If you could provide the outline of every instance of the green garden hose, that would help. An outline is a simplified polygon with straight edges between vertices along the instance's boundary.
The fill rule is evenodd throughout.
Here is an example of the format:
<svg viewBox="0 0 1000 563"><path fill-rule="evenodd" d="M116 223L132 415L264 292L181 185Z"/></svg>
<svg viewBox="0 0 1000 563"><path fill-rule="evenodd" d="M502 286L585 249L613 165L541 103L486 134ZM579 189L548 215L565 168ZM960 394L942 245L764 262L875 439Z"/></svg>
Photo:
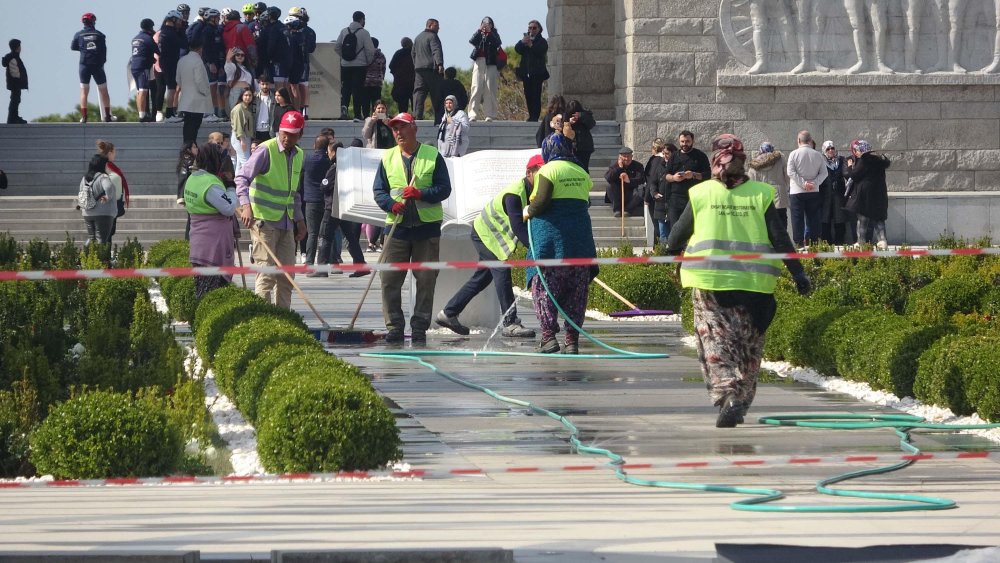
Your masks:
<svg viewBox="0 0 1000 563"><path fill-rule="evenodd" d="M958 506L950 499L920 495L841 489L832 489L830 485L862 477L893 472L916 463L914 458L887 466L850 472L816 482L815 491L825 495L890 501L894 504L847 505L781 505L772 503L786 496L779 489L704 484L643 479L627 475L624 457L607 449L584 445L579 439L579 430L570 420L552 411L525 401L504 396L486 387L457 377L424 360L423 357L439 356L454 357L492 357L505 356L556 357L551 354L480 351L421 351L364 353L360 356L395 361L415 362L450 381L481 392L498 401L524 408L557 421L569 432L569 443L581 454L604 456L609 460L608 467L613 470L617 478L628 484L650 487L748 495L753 497L731 503L730 507L736 510L763 512L813 513L859 513L949 509ZM762 424L843 430L878 428L892 428L900 440L900 449L910 455L917 456L921 451L911 443L910 431L916 429L947 431L998 428L1000 424L954 425L928 423L921 417L904 414L818 414L796 414L762 417L757 421ZM570 325L589 340L614 353L610 354L558 355L560 359L590 360L595 359L643 359L666 358L667 354L645 354L626 351L604 343L575 324L564 311L552 295L540 268L537 274L557 310ZM529 227L529 242L533 248Z"/></svg>

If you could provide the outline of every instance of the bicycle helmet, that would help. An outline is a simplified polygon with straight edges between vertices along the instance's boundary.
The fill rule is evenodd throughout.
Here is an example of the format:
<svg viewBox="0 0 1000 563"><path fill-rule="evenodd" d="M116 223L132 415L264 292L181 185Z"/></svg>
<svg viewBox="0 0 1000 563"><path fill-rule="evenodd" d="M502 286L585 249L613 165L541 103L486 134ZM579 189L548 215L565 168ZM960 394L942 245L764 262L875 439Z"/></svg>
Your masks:
<svg viewBox="0 0 1000 563"><path fill-rule="evenodd" d="M290 16L296 17L300 17L303 10L299 7L293 7L289 9L288 14Z"/></svg>
<svg viewBox="0 0 1000 563"><path fill-rule="evenodd" d="M207 9L204 15L204 19L207 20L212 18L216 18L220 17L220 12L217 10L212 8L208 8L210 9Z"/></svg>
<svg viewBox="0 0 1000 563"><path fill-rule="evenodd" d="M300 29L303 24L302 20L297 17L292 15L287 15L283 21L286 26L292 29Z"/></svg>
<svg viewBox="0 0 1000 563"><path fill-rule="evenodd" d="M241 12L244 14L251 14L255 13L254 6L252 3L248 3L243 5Z"/></svg>
<svg viewBox="0 0 1000 563"><path fill-rule="evenodd" d="M189 14L190 12L190 7L186 4L181 4L177 5L176 11L182 14L182 15Z"/></svg>
<svg viewBox="0 0 1000 563"><path fill-rule="evenodd" d="M267 12L270 20L276 22L280 21L281 12L280 8L275 6L271 6L267 8Z"/></svg>
<svg viewBox="0 0 1000 563"><path fill-rule="evenodd" d="M198 17L204 17L206 13L210 8L206 7L200 7L197 12Z"/></svg>
<svg viewBox="0 0 1000 563"><path fill-rule="evenodd" d="M221 10L220 14L223 19L228 19L229 15L234 11L232 8L226 7Z"/></svg>
<svg viewBox="0 0 1000 563"><path fill-rule="evenodd" d="M86 25L91 25L96 22L96 15L88 12L84 14L81 18L82 23Z"/></svg>
<svg viewBox="0 0 1000 563"><path fill-rule="evenodd" d="M258 2L254 4L254 9L255 13L259 14L263 13L267 11L267 5L263 2Z"/></svg>
<svg viewBox="0 0 1000 563"><path fill-rule="evenodd" d="M179 11L175 10L171 10L166 14L165 19L173 19L178 20L183 19L183 16Z"/></svg>

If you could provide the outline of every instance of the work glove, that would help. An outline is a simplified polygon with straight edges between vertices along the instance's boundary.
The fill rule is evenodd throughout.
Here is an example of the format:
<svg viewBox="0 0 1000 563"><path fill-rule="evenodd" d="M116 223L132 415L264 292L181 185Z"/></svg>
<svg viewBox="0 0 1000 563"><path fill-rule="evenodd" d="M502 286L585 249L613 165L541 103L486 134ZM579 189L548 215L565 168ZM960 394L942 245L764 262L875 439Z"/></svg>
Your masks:
<svg viewBox="0 0 1000 563"><path fill-rule="evenodd" d="M405 186L403 193L403 199L420 199L421 194L420 190L413 186Z"/></svg>
<svg viewBox="0 0 1000 563"><path fill-rule="evenodd" d="M397 202L392 205L391 210L392 214L401 215L403 212L406 205L402 202Z"/></svg>
<svg viewBox="0 0 1000 563"><path fill-rule="evenodd" d="M805 273L801 273L792 277L796 285L796 289L800 295L805 296L812 292L812 288L811 281Z"/></svg>

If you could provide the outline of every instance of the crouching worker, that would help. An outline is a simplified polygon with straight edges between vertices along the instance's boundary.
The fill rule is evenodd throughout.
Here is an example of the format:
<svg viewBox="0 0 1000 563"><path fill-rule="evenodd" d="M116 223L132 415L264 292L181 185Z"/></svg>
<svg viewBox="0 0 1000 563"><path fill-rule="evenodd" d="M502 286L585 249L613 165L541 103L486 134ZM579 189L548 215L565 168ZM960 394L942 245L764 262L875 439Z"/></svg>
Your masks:
<svg viewBox="0 0 1000 563"><path fill-rule="evenodd" d="M681 281L684 288L693 288L694 322L699 360L711 399L720 409L716 427L734 427L741 422L753 401L764 347L764 335L776 312L776 302L772 294L781 271L779 260L708 261L683 262L681 269ZM668 253L701 256L779 252L794 252L794 248L774 205L775 191L770 185L748 179L745 169L746 158L741 140L732 135L724 134L713 140L712 179L698 184L690 190L690 200L679 219L672 227L668 242ZM791 273L800 294L807 294L812 287L798 260L784 260L785 265Z"/></svg>
<svg viewBox="0 0 1000 563"><path fill-rule="evenodd" d="M526 177L517 180L503 190L488 204L474 222L471 238L481 261L507 260L514 251L518 242L528 247L528 231L522 215L533 189L534 176L544 163L541 155L534 155L527 164ZM515 303L511 270L507 268L477 269L469 280L436 316L436 323L461 335L469 335L469 329L460 322L458 317L471 301L493 281L503 314L501 333L503 337L532 338L536 335L533 330L525 328L518 317Z"/></svg>

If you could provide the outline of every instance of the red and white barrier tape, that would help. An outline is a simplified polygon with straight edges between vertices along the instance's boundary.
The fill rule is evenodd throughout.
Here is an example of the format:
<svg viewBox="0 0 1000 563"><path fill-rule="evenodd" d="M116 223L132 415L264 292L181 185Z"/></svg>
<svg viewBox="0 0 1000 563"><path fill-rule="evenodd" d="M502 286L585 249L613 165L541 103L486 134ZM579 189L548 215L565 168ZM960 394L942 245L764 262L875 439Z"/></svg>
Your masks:
<svg viewBox="0 0 1000 563"><path fill-rule="evenodd" d="M285 272L300 274L323 272L438 270L505 268L537 266L546 267L630 264L662 264L709 261L738 261L755 260L875 258L945 256L1000 255L1000 247L983 248L935 249L905 249L881 251L861 251L743 254L706 256L654 256L632 257L546 259L534 260L407 262L400 262L376 264L346 264L300 265L279 267L258 265L221 267L157 268L77 270L0 271L0 281L76 280L114 278L217 276L221 275L258 274L279 274Z"/></svg>
<svg viewBox="0 0 1000 563"><path fill-rule="evenodd" d="M178 476L147 478L128 478L77 480L40 480L0 482L0 489L47 488L150 485L274 483L316 481L361 480L387 478L438 479L473 476L538 473L582 473L610 470L610 464L577 464L556 466L516 466L489 468L419 469L384 471L349 471L333 473L303 473L272 475L234 476ZM897 463L903 461L931 461L1000 458L1000 451L983 451L979 452L946 452L911 454L893 454L879 455L867 454L823 456L762 457L758 458L703 460L651 463L626 463L621 468L627 471L726 468L793 466L868 463Z"/></svg>

